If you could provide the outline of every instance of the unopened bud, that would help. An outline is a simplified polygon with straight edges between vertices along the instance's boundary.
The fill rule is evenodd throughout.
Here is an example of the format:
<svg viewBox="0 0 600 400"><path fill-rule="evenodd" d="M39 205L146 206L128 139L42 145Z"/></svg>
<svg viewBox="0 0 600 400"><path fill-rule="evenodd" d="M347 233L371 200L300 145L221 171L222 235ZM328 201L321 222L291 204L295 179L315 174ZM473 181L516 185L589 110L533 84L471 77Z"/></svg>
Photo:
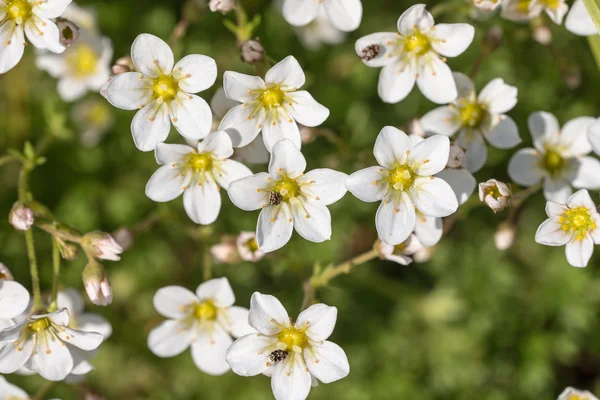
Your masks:
<svg viewBox="0 0 600 400"><path fill-rule="evenodd" d="M250 40L244 42L241 46L240 53L242 61L246 63L252 64L263 60L265 52L263 47L259 40Z"/></svg>
<svg viewBox="0 0 600 400"><path fill-rule="evenodd" d="M13 206L10 212L9 217L9 222L15 229L25 231L29 229L33 225L34 221L34 214L32 210L21 203L17 201Z"/></svg>
<svg viewBox="0 0 600 400"><path fill-rule="evenodd" d="M86 266L82 274L83 284L89 299L94 305L106 306L112 303L112 288L108 277L102 265L96 262L92 262Z"/></svg>
<svg viewBox="0 0 600 400"><path fill-rule="evenodd" d="M315 128L301 126L300 128L300 132L301 140L302 144L306 144L311 143L315 140L317 136Z"/></svg>
<svg viewBox="0 0 600 400"><path fill-rule="evenodd" d="M257 262L265 256L265 253L260 250L256 240L256 234L253 232L241 232L236 240L237 250L239 255L243 260L253 262Z"/></svg>
<svg viewBox="0 0 600 400"><path fill-rule="evenodd" d="M547 45L551 43L552 39L552 34L550 28L546 25L541 25L534 28L533 31L532 35L534 40L543 45Z"/></svg>
<svg viewBox="0 0 600 400"><path fill-rule="evenodd" d="M406 123L405 128L407 134L410 135L417 135L423 138L427 135L421 124L419 118L412 118Z"/></svg>
<svg viewBox="0 0 600 400"><path fill-rule="evenodd" d="M226 235L221 238L221 242L215 245L211 246L210 251L211 255L216 262L219 263L233 264L239 262L240 258L238 254L236 243L236 236Z"/></svg>
<svg viewBox="0 0 600 400"><path fill-rule="evenodd" d="M90 232L83 236L81 244L90 254L99 259L115 261L119 261L123 250L120 244L109 234L101 232Z"/></svg>
<svg viewBox="0 0 600 400"><path fill-rule="evenodd" d="M425 247L418 251L413 255L413 259L415 263L424 263L429 261L433 257L436 247Z"/></svg>
<svg viewBox="0 0 600 400"><path fill-rule="evenodd" d="M112 72L114 75L118 75L123 73L135 71L135 67L133 63L132 58L129 56L126 56L119 58L112 67Z"/></svg>
<svg viewBox="0 0 600 400"><path fill-rule="evenodd" d="M479 184L479 197L481 201L492 209L495 213L504 210L510 203L512 192L509 186L505 183L492 179Z"/></svg>
<svg viewBox="0 0 600 400"><path fill-rule="evenodd" d="M450 148L449 158L447 164L447 168L460 168L464 167L466 160L466 155L463 149L456 145L451 145Z"/></svg>
<svg viewBox="0 0 600 400"><path fill-rule="evenodd" d="M59 18L56 20L56 24L59 30L59 40L61 44L65 47L69 47L73 45L77 41L79 37L79 27L75 23L63 18Z"/></svg>
<svg viewBox="0 0 600 400"><path fill-rule="evenodd" d="M135 240L135 236L133 232L128 228L122 227L113 232L112 235L122 248L124 252L133 246Z"/></svg>
<svg viewBox="0 0 600 400"><path fill-rule="evenodd" d="M235 4L235 0L210 0L209 7L212 12L221 11L219 12L226 13L230 11L234 8Z"/></svg>
<svg viewBox="0 0 600 400"><path fill-rule="evenodd" d="M2 263L0 263L0 281L6 280L10 280L10 281L14 280L14 278L11 273L9 269Z"/></svg>
<svg viewBox="0 0 600 400"><path fill-rule="evenodd" d="M76 245L72 243L62 243L59 248L62 258L68 261L70 261L74 260L77 256L79 251L79 247Z"/></svg>
<svg viewBox="0 0 600 400"><path fill-rule="evenodd" d="M494 235L495 246L499 250L506 250L510 248L514 243L516 233L516 229L513 224L507 223L503 223L498 226L497 230Z"/></svg>

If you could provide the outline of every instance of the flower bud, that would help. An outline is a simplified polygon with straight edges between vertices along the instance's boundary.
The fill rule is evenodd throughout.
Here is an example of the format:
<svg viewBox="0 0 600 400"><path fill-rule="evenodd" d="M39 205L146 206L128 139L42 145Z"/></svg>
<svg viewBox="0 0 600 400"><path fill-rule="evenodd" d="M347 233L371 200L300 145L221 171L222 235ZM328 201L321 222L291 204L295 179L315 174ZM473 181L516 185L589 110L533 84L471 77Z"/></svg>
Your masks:
<svg viewBox="0 0 600 400"><path fill-rule="evenodd" d="M78 246L72 243L62 243L59 248L62 258L68 261L72 261L73 260L77 257L79 250Z"/></svg>
<svg viewBox="0 0 600 400"><path fill-rule="evenodd" d="M539 25L533 29L532 35L534 40L539 43L545 46L551 43L552 39L552 33L549 27L545 25Z"/></svg>
<svg viewBox="0 0 600 400"><path fill-rule="evenodd" d="M259 248L256 239L256 234L253 232L241 232L236 241L237 249L238 254L243 260L252 262L256 262L263 258L266 255Z"/></svg>
<svg viewBox="0 0 600 400"><path fill-rule="evenodd" d="M460 168L464 167L466 160L466 155L463 149L456 145L451 145L450 148L449 158L447 164L447 168Z"/></svg>
<svg viewBox="0 0 600 400"><path fill-rule="evenodd" d="M104 260L119 261L120 259L119 253L122 255L123 249L119 243L109 234L101 232L90 232L83 236L81 244L87 251L95 257Z"/></svg>
<svg viewBox="0 0 600 400"><path fill-rule="evenodd" d="M251 39L245 42L241 46L240 54L243 62L251 64L261 61L263 59L265 51L260 41Z"/></svg>
<svg viewBox="0 0 600 400"><path fill-rule="evenodd" d="M9 217L9 222L15 229L25 231L29 229L33 225L34 221L34 214L32 210L21 203L17 201L13 206L10 212Z"/></svg>
<svg viewBox="0 0 600 400"><path fill-rule="evenodd" d="M433 257L436 247L425 247L418 251L413 255L413 259L415 263L424 263L429 261Z"/></svg>
<svg viewBox="0 0 600 400"><path fill-rule="evenodd" d="M119 58L112 67L112 72L114 75L118 75L123 73L135 71L135 67L133 63L132 58L129 56L126 56Z"/></svg>
<svg viewBox="0 0 600 400"><path fill-rule="evenodd" d="M514 243L516 233L516 229L513 224L507 223L501 223L498 227L494 235L495 246L499 250L506 250L510 248Z"/></svg>
<svg viewBox="0 0 600 400"><path fill-rule="evenodd" d="M426 133L421 124L419 119L417 118L412 118L407 122L405 126L406 132L409 135L417 135L421 137L426 137Z"/></svg>
<svg viewBox="0 0 600 400"><path fill-rule="evenodd" d="M112 235L122 248L124 252L133 246L135 240L135 236L133 232L128 228L122 227L113 232Z"/></svg>
<svg viewBox="0 0 600 400"><path fill-rule="evenodd" d="M87 265L82 274L83 284L89 299L94 305L106 306L112 303L112 290L109 279L102 265L96 262L92 262Z"/></svg>
<svg viewBox="0 0 600 400"><path fill-rule="evenodd" d="M306 144L311 143L317 138L317 134L315 128L301 126L299 132L300 132L301 140L302 144Z"/></svg>
<svg viewBox="0 0 600 400"><path fill-rule="evenodd" d="M9 269L2 263L0 263L0 281L6 280L10 280L10 281L14 280L14 278L11 273Z"/></svg>
<svg viewBox="0 0 600 400"><path fill-rule="evenodd" d="M495 213L504 210L510 203L512 192L510 188L507 184L498 181L494 179L479 184L479 196L480 200L491 208Z"/></svg>
<svg viewBox="0 0 600 400"><path fill-rule="evenodd" d="M226 13L230 11L234 8L235 4L235 0L210 0L209 7L212 12L221 11L219 12Z"/></svg>
<svg viewBox="0 0 600 400"><path fill-rule="evenodd" d="M61 44L65 47L69 47L77 41L79 37L79 28L75 23L63 18L59 18L56 20L56 24L59 30L59 40Z"/></svg>
<svg viewBox="0 0 600 400"><path fill-rule="evenodd" d="M239 262L240 260L237 249L236 242L236 238L230 235L226 235L221 238L221 242L215 245L211 246L210 252L214 260L218 263L222 263L233 264Z"/></svg>

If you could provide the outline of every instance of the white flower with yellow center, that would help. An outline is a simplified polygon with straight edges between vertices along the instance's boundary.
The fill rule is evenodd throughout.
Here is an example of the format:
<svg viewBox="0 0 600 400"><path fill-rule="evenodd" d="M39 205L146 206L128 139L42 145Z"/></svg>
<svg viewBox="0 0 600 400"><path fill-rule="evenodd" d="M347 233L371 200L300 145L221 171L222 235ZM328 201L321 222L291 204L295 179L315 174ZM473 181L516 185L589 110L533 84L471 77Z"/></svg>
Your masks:
<svg viewBox="0 0 600 400"><path fill-rule="evenodd" d="M588 391L583 391L570 387L568 387L560 394L557 400L598 400L598 398Z"/></svg>
<svg viewBox="0 0 600 400"><path fill-rule="evenodd" d="M474 6L478 8L483 13L489 13L493 11L499 6L500 6L502 1L500 0L473 0L473 2Z"/></svg>
<svg viewBox="0 0 600 400"><path fill-rule="evenodd" d="M308 396L314 379L324 383L331 383L347 376L350 368L346 354L340 346L327 340L334 330L337 317L337 309L323 304L315 304L301 313L294 324L277 298L255 292L251 299L251 305L248 319L249 323L259 333L252 333L242 337L233 343L227 352L227 360L234 373L243 376L255 376L263 373L272 377L271 382L273 392L276 400L305 400Z"/></svg>
<svg viewBox="0 0 600 400"><path fill-rule="evenodd" d="M506 19L519 22L529 21L545 12L552 21L558 25L562 24L563 19L568 10L568 6L564 0L503 0L501 16Z"/></svg>
<svg viewBox="0 0 600 400"><path fill-rule="evenodd" d="M229 111L222 120L219 129L224 130L230 135L234 147L243 147L251 143L261 131L266 148L270 151L277 142L283 139L290 139L298 148L302 147L298 123L311 127L317 126L324 122L329 115L329 110L318 102L306 91L297 90L304 85L306 79L303 71L297 60L293 56L289 56L268 70L264 81L259 77L228 71L224 75L224 89L228 98L242 103Z"/></svg>
<svg viewBox="0 0 600 400"><path fill-rule="evenodd" d="M111 129L115 122L115 118L111 106L103 99L94 96L93 98L85 99L76 103L73 107L70 114L79 134L80 143L87 148L94 148L99 144L105 134Z"/></svg>
<svg viewBox="0 0 600 400"><path fill-rule="evenodd" d="M13 68L22 58L26 44L25 37L38 49L45 49L55 53L62 53L66 48L60 43L58 26L51 20L60 17L72 0L0 0L0 74L4 73Z"/></svg>
<svg viewBox="0 0 600 400"><path fill-rule="evenodd" d="M391 32L376 33L360 38L355 45L356 52L368 67L383 67L379 79L378 93L382 100L387 103L396 103L404 99L412 90L416 83L423 95L431 101L438 104L449 103L457 97L457 89L450 69L446 64L446 57L455 57L463 53L471 43L474 37L474 27L468 24L434 24L433 16L425 9L425 4L416 4L404 12L397 21L399 34Z"/></svg>
<svg viewBox="0 0 600 400"><path fill-rule="evenodd" d="M452 136L458 133L455 143L466 150L466 167L473 173L479 171L487 161L487 151L486 140L494 147L501 149L509 149L518 145L521 141L516 124L513 119L505 114L517 104L517 88L506 84L499 78L490 81L477 96L473 82L465 75L461 73L454 73L453 75L458 91L458 98L449 105L437 108L424 115L420 121L422 128L430 134L440 134L448 136Z"/></svg>
<svg viewBox="0 0 600 400"><path fill-rule="evenodd" d="M361 0L284 0L283 7L283 14L286 21L293 26L305 26L318 18L321 13L326 15L333 26L338 30L347 32L356 30L361 23L363 10Z"/></svg>
<svg viewBox="0 0 600 400"><path fill-rule="evenodd" d="M536 242L548 246L566 246L565 250L568 263L575 267L586 267L593 253L594 245L600 243L600 214L596 211L596 206L586 190L580 190L568 198L566 205L548 201L546 207L546 212L549 218L539 226L535 238Z"/></svg>
<svg viewBox="0 0 600 400"><path fill-rule="evenodd" d="M393 127L385 127L378 136L374 148L374 155L380 165L361 170L349 176L346 182L346 188L362 201L369 202L382 201L376 216L376 225L379 236L383 242L393 246L404 242L415 228L417 211L428 217L445 217L455 212L458 207L457 198L448 182L434 175L442 171L448 162L450 145L449 139L441 135L435 135L413 146L409 137L403 132Z"/></svg>
<svg viewBox="0 0 600 400"><path fill-rule="evenodd" d="M514 182L524 186L532 186L543 181L544 193L546 200L564 203L573 192L571 186L580 189L600 189L600 161L592 157L586 156L593 150L588 140L588 129L594 122L594 118L588 117L578 117L566 123L561 130L558 122L555 116L546 112L535 112L528 118L528 124L535 148L523 148L513 155L508 166L508 174Z"/></svg>
<svg viewBox="0 0 600 400"><path fill-rule="evenodd" d="M256 232L244 232L246 231L240 233L236 240L236 245L238 253L241 259L245 261L256 262L262 259L266 254L260 250L256 238Z"/></svg>
<svg viewBox="0 0 600 400"><path fill-rule="evenodd" d="M168 319L149 333L148 340L148 346L153 353L160 357L172 357L180 354L190 346L194 362L201 371L211 375L222 375L230 369L225 358L226 352L232 342L231 336L238 337L254 332L248 324L248 309L234 306L235 296L226 278L208 280L201 284L194 293L185 288L177 286L169 286L159 289L154 297L154 306L159 313Z"/></svg>
<svg viewBox="0 0 600 400"><path fill-rule="evenodd" d="M118 75L111 80L106 89L106 95L109 102L116 107L125 110L139 110L132 121L131 129L136 147L144 152L154 150L157 144L166 141L172 123L181 135L189 139L201 139L210 133L212 122L212 114L210 108L205 100L194 94L207 89L213 85L217 76L217 66L212 58L202 55L187 55L175 65L173 51L162 39L149 34L140 34L131 47L131 56L137 72L127 72Z"/></svg>
<svg viewBox="0 0 600 400"><path fill-rule="evenodd" d="M598 34L598 30L587 10L583 1L581 0L575 0L565 20L565 26L568 31L580 36L590 36Z"/></svg>
<svg viewBox="0 0 600 400"><path fill-rule="evenodd" d="M256 230L256 239L259 249L265 253L274 251L284 246L290 239L294 229L306 240L319 243L331 239L331 216L327 206L340 200L346 193L344 182L346 174L330 169L317 169L305 173L306 161L299 149L288 139L279 141L273 148L268 173L261 173L241 179L232 183L228 192L233 203L243 210L250 211L261 209Z"/></svg>
<svg viewBox="0 0 600 400"><path fill-rule="evenodd" d="M151 199L157 202L167 202L175 199L183 193L184 207L188 215L195 223L205 225L213 223L218 217L221 206L220 188L228 190L231 182L252 174L248 168L239 162L228 159L233 153L230 137L224 132L220 131L212 134L198 144L197 149L186 145L158 143L155 152L157 162L162 165L152 176L146 185L146 195Z"/></svg>

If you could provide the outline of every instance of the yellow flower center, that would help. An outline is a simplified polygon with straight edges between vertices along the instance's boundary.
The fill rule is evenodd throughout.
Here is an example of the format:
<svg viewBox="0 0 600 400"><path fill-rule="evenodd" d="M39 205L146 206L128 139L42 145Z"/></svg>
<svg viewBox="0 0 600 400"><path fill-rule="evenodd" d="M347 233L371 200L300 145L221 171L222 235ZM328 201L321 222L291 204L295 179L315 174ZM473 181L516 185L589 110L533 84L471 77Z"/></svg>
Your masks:
<svg viewBox="0 0 600 400"><path fill-rule="evenodd" d="M403 165L404 166L398 166L393 169L389 171L388 180L391 186L396 190L402 191L406 190L412 186L417 175L407 166Z"/></svg>
<svg viewBox="0 0 600 400"><path fill-rule="evenodd" d="M194 152L193 154L189 155L187 160L187 164L196 172L204 172L212 169L213 163L213 159L210 153L203 153L199 154Z"/></svg>
<svg viewBox="0 0 600 400"><path fill-rule="evenodd" d="M541 161L541 167L546 170L552 175L554 176L559 174L563 168L565 164L565 159L557 152L551 149L547 149Z"/></svg>
<svg viewBox="0 0 600 400"><path fill-rule="evenodd" d="M282 330L278 337L278 341L286 345L286 348L281 350L294 350L294 346L302 350L308 343L308 339L306 335L303 331L299 330L294 327L286 328Z"/></svg>
<svg viewBox="0 0 600 400"><path fill-rule="evenodd" d="M559 221L562 226L562 230L566 232L573 232L576 238L581 241L587 236L588 232L592 231L596 229L596 225L588 209L582 206L574 209L567 210L559 219Z"/></svg>
<svg viewBox="0 0 600 400"><path fill-rule="evenodd" d="M547 8L556 9L558 8L560 4L560 0L540 0L540 3Z"/></svg>
<svg viewBox="0 0 600 400"><path fill-rule="evenodd" d="M4 273L0 272L0 280L4 280L8 278L8 276Z"/></svg>
<svg viewBox="0 0 600 400"><path fill-rule="evenodd" d="M178 90L178 83L172 76L168 75L164 75L154 80L153 89L156 98L160 99L159 102L168 102L172 100L176 97Z"/></svg>
<svg viewBox="0 0 600 400"><path fill-rule="evenodd" d="M27 328L39 334L41 333L47 329L51 326L51 321L47 318L41 318L34 321L30 322L27 324Z"/></svg>
<svg viewBox="0 0 600 400"><path fill-rule="evenodd" d="M19 25L23 24L26 21L32 16L32 7L28 0L9 0L6 4L7 17L14 20Z"/></svg>
<svg viewBox="0 0 600 400"><path fill-rule="evenodd" d="M85 116L86 120L95 125L102 125L107 121L110 116L110 109L106 103L102 102L97 102L90 108Z"/></svg>
<svg viewBox="0 0 600 400"><path fill-rule="evenodd" d="M459 112L461 124L466 127L472 127L470 128L478 127L482 122L485 116L485 108L476 101L466 103L463 107L461 107Z"/></svg>
<svg viewBox="0 0 600 400"><path fill-rule="evenodd" d="M517 11L521 13L528 13L531 1L529 0L523 0L519 2L518 2L516 6Z"/></svg>
<svg viewBox="0 0 600 400"><path fill-rule="evenodd" d="M281 196L281 201L288 201L293 198L299 195L300 191L300 185L293 179L286 177L277 182L270 191L277 193Z"/></svg>
<svg viewBox="0 0 600 400"><path fill-rule="evenodd" d="M268 88L262 91L259 96L258 99L264 107L269 108L273 108L278 107L282 105L284 100L284 93L281 89L279 85L277 85Z"/></svg>
<svg viewBox="0 0 600 400"><path fill-rule="evenodd" d="M245 247L251 252L254 253L258 251L259 249L259 247L255 239L256 238L252 238L250 239L244 243Z"/></svg>
<svg viewBox="0 0 600 400"><path fill-rule="evenodd" d="M485 194L484 198L488 196L488 195L493 197L496 200L502 196L499 190L494 186L494 187L487 188L484 192Z"/></svg>
<svg viewBox="0 0 600 400"><path fill-rule="evenodd" d="M419 55L423 55L429 51L431 47L431 43L429 38L425 35L417 31L409 36L405 38L405 50L411 52L415 53Z"/></svg>
<svg viewBox="0 0 600 400"><path fill-rule="evenodd" d="M589 400L588 396L580 396L576 394L571 394L568 398L568 400Z"/></svg>
<svg viewBox="0 0 600 400"><path fill-rule="evenodd" d="M216 319L217 315L217 307L210 301L205 301L195 305L194 314L196 318L203 321Z"/></svg>
<svg viewBox="0 0 600 400"><path fill-rule="evenodd" d="M97 52L90 46L85 44L81 44L72 49L67 56L67 61L76 76L81 77L91 75L96 72L99 57Z"/></svg>

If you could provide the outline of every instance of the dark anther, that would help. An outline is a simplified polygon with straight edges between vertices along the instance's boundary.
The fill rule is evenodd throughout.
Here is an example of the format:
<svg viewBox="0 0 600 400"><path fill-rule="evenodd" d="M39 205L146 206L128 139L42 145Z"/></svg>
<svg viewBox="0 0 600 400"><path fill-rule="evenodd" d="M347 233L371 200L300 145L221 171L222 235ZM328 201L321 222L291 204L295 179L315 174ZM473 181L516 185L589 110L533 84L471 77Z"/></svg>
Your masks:
<svg viewBox="0 0 600 400"><path fill-rule="evenodd" d="M282 195L277 192L270 192L269 200L269 204L272 205L278 205L282 202L283 198Z"/></svg>
<svg viewBox="0 0 600 400"><path fill-rule="evenodd" d="M269 356L270 360L274 363L281 362L279 361L283 361L287 358L288 352L283 350L274 350Z"/></svg>
<svg viewBox="0 0 600 400"><path fill-rule="evenodd" d="M369 61L377 57L380 53L380 46L376 44L373 44L363 49L360 56L362 60L367 61Z"/></svg>

